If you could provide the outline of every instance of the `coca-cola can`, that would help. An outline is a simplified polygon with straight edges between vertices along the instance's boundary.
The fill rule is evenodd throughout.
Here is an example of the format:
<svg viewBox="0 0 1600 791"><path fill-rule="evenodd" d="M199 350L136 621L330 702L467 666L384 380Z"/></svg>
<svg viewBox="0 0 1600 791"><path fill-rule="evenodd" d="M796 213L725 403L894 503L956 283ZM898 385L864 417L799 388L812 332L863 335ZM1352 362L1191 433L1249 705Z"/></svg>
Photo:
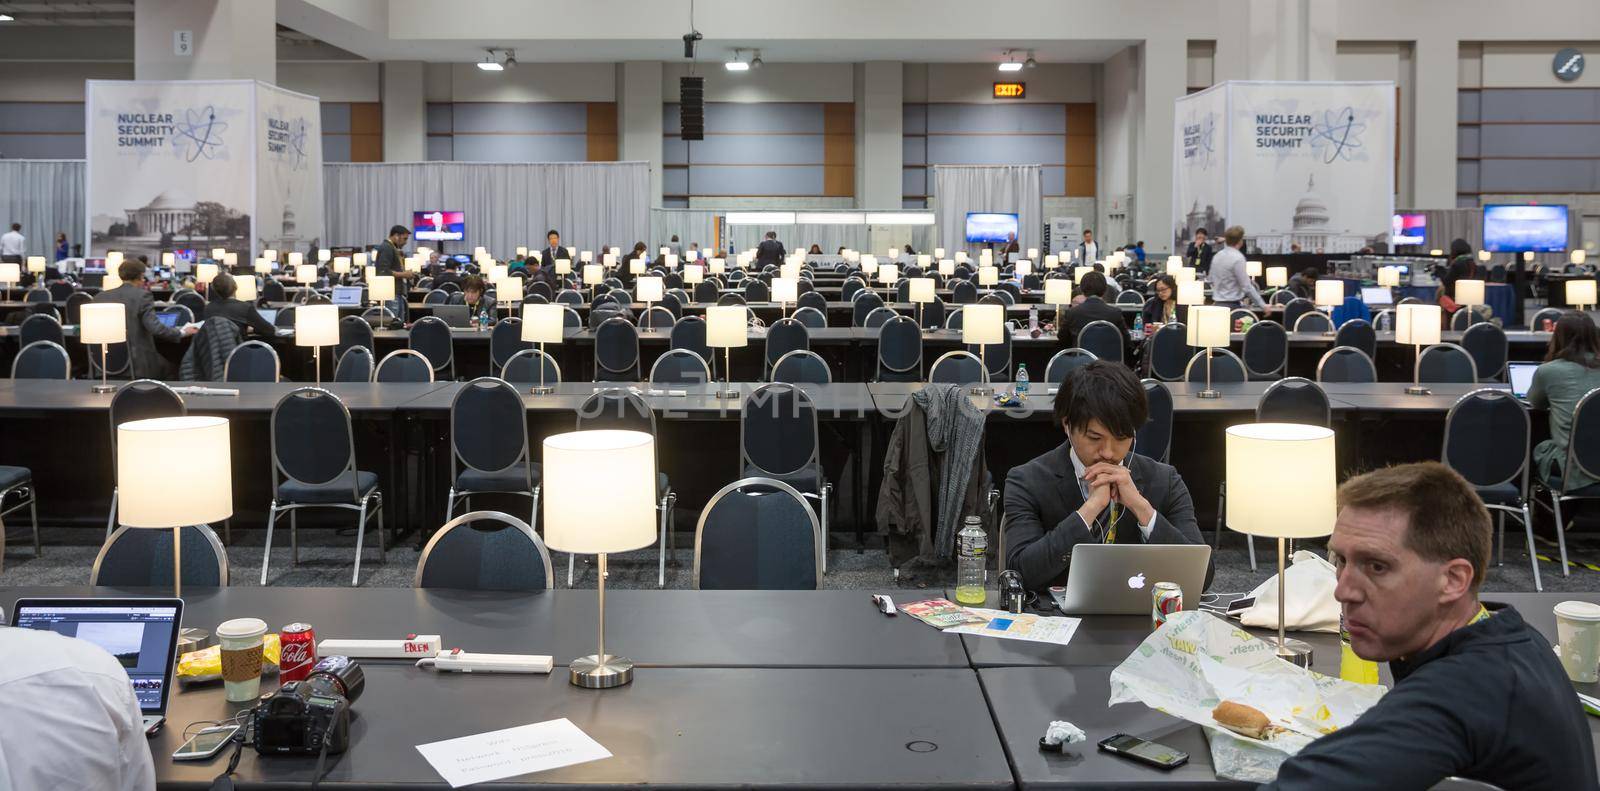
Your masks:
<svg viewBox="0 0 1600 791"><path fill-rule="evenodd" d="M317 662L317 655L314 628L309 623L297 622L283 627L280 631L280 644L279 677L281 683L306 680Z"/></svg>

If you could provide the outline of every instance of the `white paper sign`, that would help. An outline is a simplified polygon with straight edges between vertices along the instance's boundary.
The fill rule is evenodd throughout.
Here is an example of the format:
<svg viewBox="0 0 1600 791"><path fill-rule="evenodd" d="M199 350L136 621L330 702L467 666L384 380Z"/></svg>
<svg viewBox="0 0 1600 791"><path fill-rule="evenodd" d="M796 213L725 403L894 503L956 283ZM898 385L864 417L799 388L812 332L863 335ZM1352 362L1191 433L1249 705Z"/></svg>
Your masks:
<svg viewBox="0 0 1600 791"><path fill-rule="evenodd" d="M454 788L612 757L611 753L567 719L563 718L421 745L415 747L441 776Z"/></svg>

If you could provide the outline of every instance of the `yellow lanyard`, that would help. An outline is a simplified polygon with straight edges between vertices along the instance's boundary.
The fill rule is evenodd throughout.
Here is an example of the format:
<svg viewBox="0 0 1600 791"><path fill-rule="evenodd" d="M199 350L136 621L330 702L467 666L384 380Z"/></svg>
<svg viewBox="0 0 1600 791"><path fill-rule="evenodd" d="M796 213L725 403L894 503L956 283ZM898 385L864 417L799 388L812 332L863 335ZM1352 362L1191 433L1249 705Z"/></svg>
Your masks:
<svg viewBox="0 0 1600 791"><path fill-rule="evenodd" d="M1468 623L1467 626L1471 626L1481 621L1488 619L1493 614L1480 603L1478 611Z"/></svg>

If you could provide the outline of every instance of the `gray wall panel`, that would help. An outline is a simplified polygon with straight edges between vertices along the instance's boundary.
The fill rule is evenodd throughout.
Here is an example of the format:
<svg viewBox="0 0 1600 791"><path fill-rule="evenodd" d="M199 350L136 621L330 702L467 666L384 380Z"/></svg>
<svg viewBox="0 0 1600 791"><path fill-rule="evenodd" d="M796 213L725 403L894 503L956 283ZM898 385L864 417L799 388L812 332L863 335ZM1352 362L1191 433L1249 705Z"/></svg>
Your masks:
<svg viewBox="0 0 1600 791"><path fill-rule="evenodd" d="M1507 89L1487 89L1481 92L1482 120L1486 122L1501 121L1600 121L1600 89L1564 89L1557 90Z"/></svg>
<svg viewBox="0 0 1600 791"><path fill-rule="evenodd" d="M689 161L695 164L822 164L824 160L824 137L820 135L709 135L705 141L688 141Z"/></svg>
<svg viewBox="0 0 1600 791"><path fill-rule="evenodd" d="M1023 164L1062 165L1065 158L1065 136L997 136L975 135L943 136L934 135L928 138L928 162L942 164Z"/></svg>
<svg viewBox="0 0 1600 791"><path fill-rule="evenodd" d="M82 134L74 135L59 134L57 135L0 135L0 157L16 159L83 159L85 155L85 138Z"/></svg>
<svg viewBox="0 0 1600 791"><path fill-rule="evenodd" d="M455 103L453 107L453 129L456 134L476 132L526 132L585 133L587 126L587 109L585 104L577 103Z"/></svg>
<svg viewBox="0 0 1600 791"><path fill-rule="evenodd" d="M1475 157L1479 156L1480 127L1474 126L1459 126L1458 130L1457 157Z"/></svg>
<svg viewBox="0 0 1600 791"><path fill-rule="evenodd" d="M349 133L351 129L351 109L349 103L335 102L320 102L322 132L327 133Z"/></svg>
<svg viewBox="0 0 1600 791"><path fill-rule="evenodd" d="M1063 104L1006 104L984 105L956 104L929 104L927 108L927 129L930 134L950 132L969 133L977 132L1034 133L1047 133L1064 134L1066 122Z"/></svg>
<svg viewBox="0 0 1600 791"><path fill-rule="evenodd" d="M1479 162L1474 160L1459 160L1457 164L1457 192L1479 192Z"/></svg>
<svg viewBox="0 0 1600 791"><path fill-rule="evenodd" d="M83 103L48 103L0 102L0 132L49 133L64 133L83 134L85 124L84 107Z"/></svg>
<svg viewBox="0 0 1600 791"><path fill-rule="evenodd" d="M688 194L689 172L687 168L667 168L662 170L663 176L663 194L684 195Z"/></svg>
<svg viewBox="0 0 1600 791"><path fill-rule="evenodd" d="M450 103L428 103L425 111L426 119L426 132L431 133L448 133L453 131L452 120L453 111Z"/></svg>
<svg viewBox="0 0 1600 791"><path fill-rule="evenodd" d="M689 187L693 195L775 195L814 196L823 193L823 167L769 167L751 166L729 167L693 167L689 168Z"/></svg>
<svg viewBox="0 0 1600 791"><path fill-rule="evenodd" d="M680 130L681 126L680 121L681 116L679 103L666 103L663 108L663 132L669 134L677 134Z"/></svg>
<svg viewBox="0 0 1600 791"><path fill-rule="evenodd" d="M348 162L351 158L351 139L349 135L326 134L322 135L323 159L326 162Z"/></svg>
<svg viewBox="0 0 1600 791"><path fill-rule="evenodd" d="M1479 120L1481 100L1478 91L1460 91L1458 95L1458 122L1475 122Z"/></svg>
<svg viewBox="0 0 1600 791"><path fill-rule="evenodd" d="M824 130L824 115L821 103L708 103L705 107L706 129L707 133L750 132L806 133L821 134Z"/></svg>
<svg viewBox="0 0 1600 791"><path fill-rule="evenodd" d="M902 151L903 165L922 165L927 164L927 141L925 137L902 137Z"/></svg>
<svg viewBox="0 0 1600 791"><path fill-rule="evenodd" d="M1483 160L1480 164L1480 192L1514 192L1537 193L1581 192L1593 191L1600 182L1600 160Z"/></svg>
<svg viewBox="0 0 1600 791"><path fill-rule="evenodd" d="M679 137L667 137L663 136L663 164L684 164L688 163L689 141L685 141Z"/></svg>
<svg viewBox="0 0 1600 791"><path fill-rule="evenodd" d="M1477 128L1481 139L1481 155L1485 157L1546 156L1600 157L1600 125L1564 124L1518 124L1514 125L1487 125ZM1459 155L1470 156L1464 149Z"/></svg>
<svg viewBox="0 0 1600 791"><path fill-rule="evenodd" d="M903 104L903 134L918 134L927 132L927 104Z"/></svg>
<svg viewBox="0 0 1600 791"><path fill-rule="evenodd" d="M426 137L426 156L429 161L450 161L454 160L453 149L453 139L448 136L431 136Z"/></svg>
<svg viewBox="0 0 1600 791"><path fill-rule="evenodd" d="M917 209L923 209L927 208L927 203L926 199L904 199L902 202L902 209L910 210Z"/></svg>
<svg viewBox="0 0 1600 791"><path fill-rule="evenodd" d="M902 195L927 196L927 171L923 168L914 168L908 167L903 170L902 181Z"/></svg>
<svg viewBox="0 0 1600 791"><path fill-rule="evenodd" d="M453 138L453 158L457 161L515 162L580 162L587 160L587 140L585 135L458 135Z"/></svg>
<svg viewBox="0 0 1600 791"><path fill-rule="evenodd" d="M1064 196L1066 192L1065 179L1066 168L1062 166L1046 166L1041 169L1041 195L1046 196Z"/></svg>

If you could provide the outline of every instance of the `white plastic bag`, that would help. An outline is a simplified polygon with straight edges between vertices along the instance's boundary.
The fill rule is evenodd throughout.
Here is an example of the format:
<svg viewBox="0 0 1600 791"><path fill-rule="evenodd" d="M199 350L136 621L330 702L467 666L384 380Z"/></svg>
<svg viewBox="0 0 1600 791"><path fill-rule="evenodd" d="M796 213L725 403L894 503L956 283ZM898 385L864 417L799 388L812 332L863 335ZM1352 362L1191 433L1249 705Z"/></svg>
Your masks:
<svg viewBox="0 0 1600 791"><path fill-rule="evenodd" d="M1341 607L1334 597L1336 579L1334 567L1327 560L1312 552L1303 550L1294 553L1284 573L1286 597L1285 620L1287 630L1338 633ZM1278 626L1278 577L1274 575L1250 593L1255 599L1254 605L1242 613L1241 621L1245 626L1277 630Z"/></svg>

